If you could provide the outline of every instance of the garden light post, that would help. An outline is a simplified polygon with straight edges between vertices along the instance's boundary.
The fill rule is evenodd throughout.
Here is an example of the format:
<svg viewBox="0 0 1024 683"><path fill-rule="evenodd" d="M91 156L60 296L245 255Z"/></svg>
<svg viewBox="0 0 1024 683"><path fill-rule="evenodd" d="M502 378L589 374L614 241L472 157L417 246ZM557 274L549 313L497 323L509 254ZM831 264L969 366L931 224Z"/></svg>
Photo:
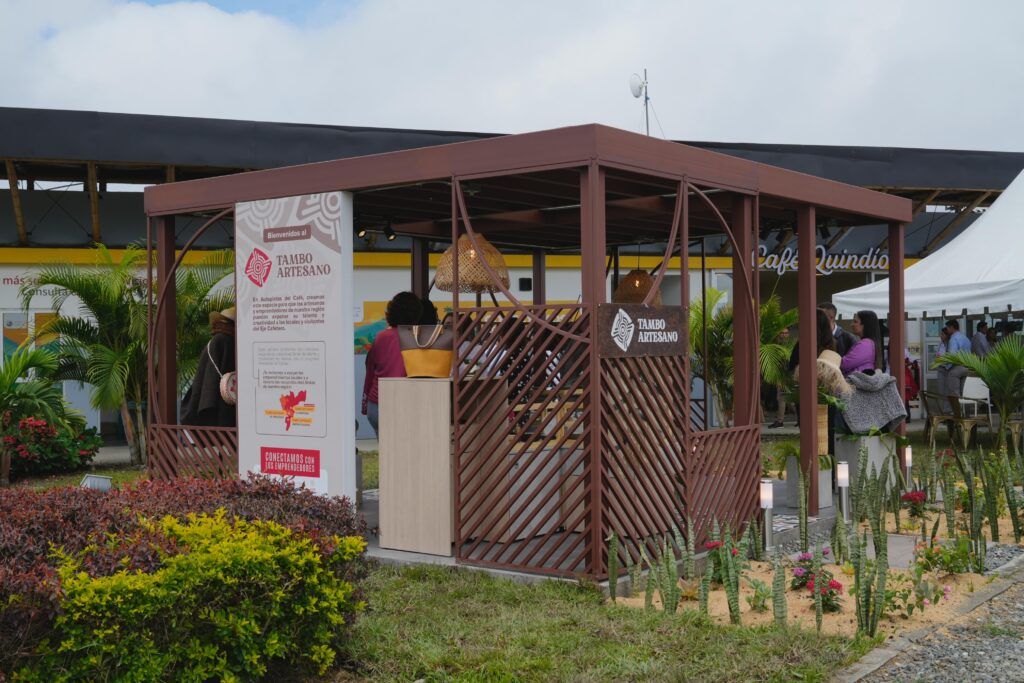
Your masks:
<svg viewBox="0 0 1024 683"><path fill-rule="evenodd" d="M764 522L765 526L764 535L764 549L767 551L771 549L773 545L772 539L773 523L772 519L773 497L773 483L771 479L763 477L760 481L760 505L764 512Z"/></svg>
<svg viewBox="0 0 1024 683"><path fill-rule="evenodd" d="M849 482L849 463L845 461L838 461L836 465L837 484L840 490L840 502L841 512L844 522L849 523L849 504L848 500Z"/></svg>
<svg viewBox="0 0 1024 683"><path fill-rule="evenodd" d="M906 481L908 490L912 489L911 479L912 457L912 447L908 445L905 449L905 459Z"/></svg>

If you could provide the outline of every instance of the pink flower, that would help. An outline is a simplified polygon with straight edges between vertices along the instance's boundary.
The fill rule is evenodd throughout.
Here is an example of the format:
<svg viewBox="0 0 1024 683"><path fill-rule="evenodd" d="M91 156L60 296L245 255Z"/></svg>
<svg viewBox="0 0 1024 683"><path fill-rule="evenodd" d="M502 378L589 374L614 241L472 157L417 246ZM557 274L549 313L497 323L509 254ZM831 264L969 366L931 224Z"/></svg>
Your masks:
<svg viewBox="0 0 1024 683"><path fill-rule="evenodd" d="M800 561L807 561L811 560L813 556L812 555L812 554L808 552L806 553L802 553L798 556L797 560Z"/></svg>
<svg viewBox="0 0 1024 683"><path fill-rule="evenodd" d="M804 568L800 567L795 567L794 566L793 571L794 576L798 577L802 577L806 574L806 570Z"/></svg>
<svg viewBox="0 0 1024 683"><path fill-rule="evenodd" d="M923 603L925 606L929 606L931 603L929 599L928 598L924 598Z"/></svg>

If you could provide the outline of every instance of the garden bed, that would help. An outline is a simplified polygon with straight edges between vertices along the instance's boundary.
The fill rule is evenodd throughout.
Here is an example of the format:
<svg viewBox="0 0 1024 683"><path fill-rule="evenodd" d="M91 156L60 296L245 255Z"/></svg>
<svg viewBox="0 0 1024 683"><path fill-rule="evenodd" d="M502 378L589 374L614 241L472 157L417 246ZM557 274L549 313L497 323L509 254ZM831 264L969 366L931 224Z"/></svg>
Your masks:
<svg viewBox="0 0 1024 683"><path fill-rule="evenodd" d="M923 612L915 610L910 617L890 616L880 621L879 634L894 636L932 624L943 623L949 619L959 605L975 591L990 582L992 578L976 574L966 573L946 576L940 579L943 586L950 585L949 597L925 607ZM823 614L822 632L826 634L851 635L858 629L851 590L854 584L853 576L845 573L836 565L825 566L843 587L841 611ZM815 610L808 589L786 590L788 622L813 630L816 626ZM769 598L767 611L753 611L746 598L754 593L749 580L742 580L740 590L740 607L743 626L769 625L773 623L772 605ZM722 587L712 586L708 599L708 612L713 622L724 625L730 623L726 592ZM749 570L744 572L745 579L759 580L770 587L773 578L770 562L751 562ZM697 610L696 583L680 582L684 589L684 600L680 606L681 610ZM643 608L645 603L644 595L618 599L619 603L636 608ZM912 579L910 570L890 569L890 576L899 575ZM655 593L654 605L657 610L661 609L660 597ZM791 572L787 569L787 585Z"/></svg>

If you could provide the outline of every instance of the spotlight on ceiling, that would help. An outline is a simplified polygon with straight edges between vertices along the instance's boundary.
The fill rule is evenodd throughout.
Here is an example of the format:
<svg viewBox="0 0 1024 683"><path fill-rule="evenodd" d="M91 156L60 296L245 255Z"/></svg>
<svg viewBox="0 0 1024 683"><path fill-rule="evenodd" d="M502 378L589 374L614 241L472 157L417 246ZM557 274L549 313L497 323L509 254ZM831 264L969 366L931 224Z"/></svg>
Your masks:
<svg viewBox="0 0 1024 683"><path fill-rule="evenodd" d="M393 241L396 239L396 235L389 220L385 225L383 231L385 236L388 241Z"/></svg>
<svg viewBox="0 0 1024 683"><path fill-rule="evenodd" d="M368 229L365 227L361 227L356 231L356 236L359 238L365 238L368 233Z"/></svg>

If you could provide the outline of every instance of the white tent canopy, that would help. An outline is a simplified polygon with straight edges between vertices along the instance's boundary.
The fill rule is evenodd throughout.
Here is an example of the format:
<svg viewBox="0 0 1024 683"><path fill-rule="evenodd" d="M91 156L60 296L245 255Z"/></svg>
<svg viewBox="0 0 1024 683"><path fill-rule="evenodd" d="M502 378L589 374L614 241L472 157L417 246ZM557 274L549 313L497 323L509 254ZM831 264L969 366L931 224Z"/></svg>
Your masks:
<svg viewBox="0 0 1024 683"><path fill-rule="evenodd" d="M1024 309L1024 171L1006 189L990 208L959 235L939 250L905 270L905 310L910 317L944 317L948 315L973 314ZM873 310L881 317L888 315L889 303L888 278L834 295L833 302L841 316L850 317L859 310Z"/></svg>

